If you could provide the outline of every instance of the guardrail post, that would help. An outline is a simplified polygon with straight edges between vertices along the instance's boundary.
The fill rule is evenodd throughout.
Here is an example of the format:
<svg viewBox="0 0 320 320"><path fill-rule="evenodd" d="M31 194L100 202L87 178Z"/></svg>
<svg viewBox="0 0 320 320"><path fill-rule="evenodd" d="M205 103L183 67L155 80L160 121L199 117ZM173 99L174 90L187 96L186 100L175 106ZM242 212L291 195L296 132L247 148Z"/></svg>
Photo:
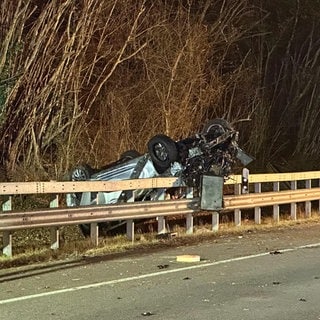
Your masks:
<svg viewBox="0 0 320 320"><path fill-rule="evenodd" d="M165 217L163 216L159 216L157 217L158 223L158 234L165 233L166 233L166 226Z"/></svg>
<svg viewBox="0 0 320 320"><path fill-rule="evenodd" d="M3 234L3 247L2 252L4 256L8 257L12 257L12 245L13 241L12 237L12 233L7 231L4 231Z"/></svg>
<svg viewBox="0 0 320 320"><path fill-rule="evenodd" d="M239 209L235 209L234 212L234 218L235 226L241 226L241 210ZM234 187L234 191L235 195L239 195L241 194L241 190L242 188L241 184L235 184Z"/></svg>
<svg viewBox="0 0 320 320"><path fill-rule="evenodd" d="M311 201L306 201L305 204L305 214L307 218L310 218L311 216ZM312 188L311 187L311 180L306 180L305 183L305 187L308 189Z"/></svg>
<svg viewBox="0 0 320 320"><path fill-rule="evenodd" d="M134 232L135 224L133 220L131 219L126 221L126 231L127 239L131 241L133 244L134 242Z"/></svg>
<svg viewBox="0 0 320 320"><path fill-rule="evenodd" d="M8 257L12 257L12 235L11 231L3 231L3 247L2 251L3 255L7 256ZM12 209L12 196L8 196L10 197L2 204L2 210L5 211L11 211Z"/></svg>
<svg viewBox="0 0 320 320"><path fill-rule="evenodd" d="M217 232L219 229L219 212L214 211L213 213L212 211L212 231Z"/></svg>
<svg viewBox="0 0 320 320"><path fill-rule="evenodd" d="M186 234L193 234L194 222L193 218L193 214L191 213L190 213L186 215ZM188 199L192 199L193 197L193 188L188 187L186 190L186 198Z"/></svg>
<svg viewBox="0 0 320 320"><path fill-rule="evenodd" d="M186 215L186 234L193 234L193 215L190 213Z"/></svg>
<svg viewBox="0 0 320 320"><path fill-rule="evenodd" d="M244 194L249 193L249 170L247 168L243 168L242 173L241 182L242 184L242 188L241 193Z"/></svg>
<svg viewBox="0 0 320 320"><path fill-rule="evenodd" d="M135 235L134 234L134 229L135 227L134 220L132 219L126 221L126 233L127 239L131 241L133 244ZM134 202L134 192L132 191L127 191L127 202Z"/></svg>
<svg viewBox="0 0 320 320"><path fill-rule="evenodd" d="M291 218L292 220L296 220L297 218L297 203L295 202L290 204L291 208ZM297 190L297 181L291 181L291 190Z"/></svg>
<svg viewBox="0 0 320 320"><path fill-rule="evenodd" d="M257 224L261 224L261 207L255 207L254 210L254 215L255 223ZM261 193L261 183L255 183L254 186L255 193Z"/></svg>
<svg viewBox="0 0 320 320"><path fill-rule="evenodd" d="M166 224L165 217L163 216L159 216L157 217L158 225L158 234L165 233L166 233ZM165 193L164 189L160 196L158 196L158 200L165 200Z"/></svg>
<svg viewBox="0 0 320 320"><path fill-rule="evenodd" d="M50 230L50 238L51 244L50 248L54 250L58 249L59 247L60 231L58 227L51 227ZM57 195L55 195L50 202L50 208L55 208L59 207L59 196Z"/></svg>
<svg viewBox="0 0 320 320"><path fill-rule="evenodd" d="M278 204L274 204L273 207L273 217L274 221L279 222L280 220L280 206ZM278 192L280 191L280 183L278 182L274 182L273 185L273 191Z"/></svg>
<svg viewBox="0 0 320 320"><path fill-rule="evenodd" d="M99 230L98 223L94 222L92 223L90 223L90 238L93 245L98 246L99 240L98 242L99 234Z"/></svg>

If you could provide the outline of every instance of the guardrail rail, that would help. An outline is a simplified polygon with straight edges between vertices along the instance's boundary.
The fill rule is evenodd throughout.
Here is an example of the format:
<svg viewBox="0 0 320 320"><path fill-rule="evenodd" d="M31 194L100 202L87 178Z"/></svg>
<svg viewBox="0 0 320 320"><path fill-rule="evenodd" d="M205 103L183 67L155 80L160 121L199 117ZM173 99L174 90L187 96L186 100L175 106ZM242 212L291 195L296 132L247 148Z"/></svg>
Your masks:
<svg viewBox="0 0 320 320"><path fill-rule="evenodd" d="M50 227L51 241L51 249L59 249L59 227L66 225L89 223L92 242L97 245L99 240L98 223L117 220L125 220L127 227L127 235L130 240L134 241L134 221L138 219L157 217L158 225L158 233L166 232L166 216L182 215L186 217L186 232L190 234L193 230L193 220L194 214L200 211L200 200L192 197L193 193L191 189L187 190L187 199L171 200L165 200L165 189L181 186L179 179L172 177L168 178L156 178L119 181L96 181L74 182L68 181L60 182L56 181L40 182L14 182L0 183L0 196L4 199L2 203L2 211L0 215L0 230L3 234L2 239L3 244L2 251L3 255L12 256L12 239L14 230L42 227ZM235 175L225 182L226 187L233 187L232 194L224 194L224 209L220 212L212 211L212 231L218 231L220 214L226 211L234 210L234 222L236 226L241 226L241 210L248 209L253 209L255 223L261 224L261 208L271 206L273 211L273 219L278 222L280 218L280 206L284 204L290 204L290 215L293 220L297 220L297 203L304 203L305 217L311 217L312 201L317 201L316 208L319 212L320 198L320 171L270 174L255 174L249 175L247 193L243 194L243 175ZM67 193L84 192L106 192L110 191L143 189L145 188L160 189L163 193L162 201L156 201L134 202L100 206L59 208L59 199ZM52 198L48 208L41 208L29 211L13 211L12 204L12 197L18 195L31 195L51 194Z"/></svg>

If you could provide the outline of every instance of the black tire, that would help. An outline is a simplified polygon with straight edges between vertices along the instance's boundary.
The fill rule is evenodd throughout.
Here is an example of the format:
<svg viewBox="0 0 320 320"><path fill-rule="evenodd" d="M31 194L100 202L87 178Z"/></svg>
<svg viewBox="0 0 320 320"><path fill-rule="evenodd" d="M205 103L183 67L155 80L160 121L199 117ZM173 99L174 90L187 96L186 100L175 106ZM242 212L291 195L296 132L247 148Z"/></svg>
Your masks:
<svg viewBox="0 0 320 320"><path fill-rule="evenodd" d="M156 169L160 174L167 170L173 162L175 162L178 158L178 152L176 144L171 138L163 134L159 134L150 139L148 143L148 151L154 165Z"/></svg>
<svg viewBox="0 0 320 320"><path fill-rule="evenodd" d="M216 136L219 136L228 131L232 130L232 128L228 122L224 119L219 118L215 119L214 119L207 122L203 129L202 133L204 134L208 134Z"/></svg>
<svg viewBox="0 0 320 320"><path fill-rule="evenodd" d="M93 170L89 165L85 164L81 165L79 165L73 168L70 173L70 180L73 181L84 181L89 180L92 174L93 174Z"/></svg>
<svg viewBox="0 0 320 320"><path fill-rule="evenodd" d="M130 150L123 152L120 156L120 160L124 161L128 161L136 158L142 155L137 151L135 150Z"/></svg>

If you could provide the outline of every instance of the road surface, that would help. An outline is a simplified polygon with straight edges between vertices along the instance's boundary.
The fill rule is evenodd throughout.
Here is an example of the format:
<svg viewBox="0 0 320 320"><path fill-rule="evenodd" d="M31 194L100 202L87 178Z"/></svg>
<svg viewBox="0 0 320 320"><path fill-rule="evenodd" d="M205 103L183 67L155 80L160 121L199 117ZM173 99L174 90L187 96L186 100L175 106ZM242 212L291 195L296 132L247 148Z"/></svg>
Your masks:
<svg viewBox="0 0 320 320"><path fill-rule="evenodd" d="M218 319L235 320L246 319L279 319L283 320L320 319L320 225L307 225L270 231L245 233L241 235L222 236L213 241L194 246L181 247L116 257L85 258L80 261L63 261L14 269L0 270L0 320L43 320L66 319L70 320L113 319L176 319L191 320L196 319L211 320ZM202 258L200 262L192 263L176 262L176 256L182 254L198 254Z"/></svg>

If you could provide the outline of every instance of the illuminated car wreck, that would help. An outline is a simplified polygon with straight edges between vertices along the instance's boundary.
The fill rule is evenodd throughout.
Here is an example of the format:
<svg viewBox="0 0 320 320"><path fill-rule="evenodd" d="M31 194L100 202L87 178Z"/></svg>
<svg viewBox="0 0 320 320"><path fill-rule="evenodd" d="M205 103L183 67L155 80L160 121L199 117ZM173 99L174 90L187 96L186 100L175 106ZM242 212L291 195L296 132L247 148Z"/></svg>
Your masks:
<svg viewBox="0 0 320 320"><path fill-rule="evenodd" d="M165 135L161 134L157 135L150 139L147 145L149 151L142 155L135 151L131 150L122 154L119 160L104 167L99 169L95 169L91 168L87 165L80 165L71 170L70 175L70 180L75 181L82 181L86 180L97 181L111 181L159 177L178 177L183 185L187 187L201 187L201 183L203 175L209 175L226 178L231 174L234 166L239 159L244 167L253 160L241 150L238 145L238 132L233 129L228 122L223 119L215 119L210 121L206 124L201 132L182 140L176 141ZM104 204L109 204L121 202L125 202L128 197L128 191L119 191L92 193L76 193L67 195L67 205L70 206ZM135 190L135 199L139 201L150 200L158 200L161 193L155 189L144 189L140 190Z"/></svg>

